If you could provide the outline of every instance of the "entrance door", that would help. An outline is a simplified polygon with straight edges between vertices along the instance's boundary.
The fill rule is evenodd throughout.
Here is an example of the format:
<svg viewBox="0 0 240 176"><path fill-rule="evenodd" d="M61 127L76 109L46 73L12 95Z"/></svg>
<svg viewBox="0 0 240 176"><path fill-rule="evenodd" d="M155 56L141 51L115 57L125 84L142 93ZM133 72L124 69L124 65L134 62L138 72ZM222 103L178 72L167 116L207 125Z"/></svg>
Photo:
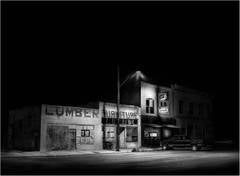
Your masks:
<svg viewBox="0 0 240 176"><path fill-rule="evenodd" d="M124 127L119 127L119 132L120 130L119 134L120 132L120 138L119 136L120 142L120 148L126 148L126 144L125 135L125 131L126 131Z"/></svg>
<svg viewBox="0 0 240 176"><path fill-rule="evenodd" d="M69 132L70 137L69 135L70 139L70 147L69 145L70 150L75 150L76 148L76 129L70 129Z"/></svg>

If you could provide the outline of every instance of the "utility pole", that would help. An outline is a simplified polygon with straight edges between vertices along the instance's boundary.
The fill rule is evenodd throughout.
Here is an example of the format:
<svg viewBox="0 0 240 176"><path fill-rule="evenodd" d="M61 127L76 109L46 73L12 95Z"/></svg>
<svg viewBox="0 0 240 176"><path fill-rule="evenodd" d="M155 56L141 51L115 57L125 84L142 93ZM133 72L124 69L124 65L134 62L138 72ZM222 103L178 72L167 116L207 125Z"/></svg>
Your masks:
<svg viewBox="0 0 240 176"><path fill-rule="evenodd" d="M116 151L119 151L119 113L120 115L119 111L120 97L120 74L119 65L117 65L117 119L116 134L116 138L117 136L116 141Z"/></svg>

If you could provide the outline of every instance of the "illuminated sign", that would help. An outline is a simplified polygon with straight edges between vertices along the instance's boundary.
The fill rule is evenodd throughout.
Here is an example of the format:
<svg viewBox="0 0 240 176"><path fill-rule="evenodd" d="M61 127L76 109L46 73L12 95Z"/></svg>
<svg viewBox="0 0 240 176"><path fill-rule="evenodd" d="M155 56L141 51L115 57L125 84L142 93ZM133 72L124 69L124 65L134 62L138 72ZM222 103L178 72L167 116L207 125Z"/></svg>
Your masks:
<svg viewBox="0 0 240 176"><path fill-rule="evenodd" d="M157 133L150 133L150 137L157 137Z"/></svg>
<svg viewBox="0 0 240 176"><path fill-rule="evenodd" d="M168 113L169 111L168 106L164 106L166 107L159 107L159 113Z"/></svg>
<svg viewBox="0 0 240 176"><path fill-rule="evenodd" d="M45 111L45 115L52 116L57 116L76 117L93 118L98 118L98 110L96 109L92 109L77 107L72 107L60 106L46 105Z"/></svg>
<svg viewBox="0 0 240 176"><path fill-rule="evenodd" d="M160 93L159 96L159 100L162 101L167 100L167 93Z"/></svg>

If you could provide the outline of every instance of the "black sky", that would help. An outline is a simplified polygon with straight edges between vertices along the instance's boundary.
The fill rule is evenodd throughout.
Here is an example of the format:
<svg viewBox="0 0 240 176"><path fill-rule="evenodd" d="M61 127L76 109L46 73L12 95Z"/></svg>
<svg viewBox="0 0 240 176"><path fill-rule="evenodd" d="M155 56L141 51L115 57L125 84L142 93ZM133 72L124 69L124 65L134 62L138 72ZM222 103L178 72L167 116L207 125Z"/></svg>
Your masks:
<svg viewBox="0 0 240 176"><path fill-rule="evenodd" d="M167 84L176 83L207 92L214 96L214 118L219 137L238 138L238 117L239 65L238 61L239 35L239 11L238 2L153 2L149 3L141 2L103 3L97 2L73 2L69 3L63 2L2 2L2 100L3 112L19 106L45 103L52 104L81 105L90 101L114 99L116 92L116 64L120 63L122 80L130 71L138 68L147 76L154 79L160 83Z"/></svg>

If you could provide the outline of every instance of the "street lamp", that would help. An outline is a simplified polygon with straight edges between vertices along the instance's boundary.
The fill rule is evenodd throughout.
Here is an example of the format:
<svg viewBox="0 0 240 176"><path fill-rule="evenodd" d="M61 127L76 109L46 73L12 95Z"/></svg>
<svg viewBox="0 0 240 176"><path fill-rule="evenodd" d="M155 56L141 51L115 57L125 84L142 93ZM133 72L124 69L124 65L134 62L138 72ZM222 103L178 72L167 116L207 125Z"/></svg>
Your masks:
<svg viewBox="0 0 240 176"><path fill-rule="evenodd" d="M136 80L140 80L138 79L143 78L144 80L145 76L144 76L141 71L137 71L132 73L133 74L129 74L125 80L121 83L120 82L120 72L119 65L117 65L117 126L116 131L117 135L115 136L117 136L116 143L116 151L119 151L119 124L119 116L120 112L119 114L120 97L120 87L124 84L131 78L135 77L136 75Z"/></svg>

